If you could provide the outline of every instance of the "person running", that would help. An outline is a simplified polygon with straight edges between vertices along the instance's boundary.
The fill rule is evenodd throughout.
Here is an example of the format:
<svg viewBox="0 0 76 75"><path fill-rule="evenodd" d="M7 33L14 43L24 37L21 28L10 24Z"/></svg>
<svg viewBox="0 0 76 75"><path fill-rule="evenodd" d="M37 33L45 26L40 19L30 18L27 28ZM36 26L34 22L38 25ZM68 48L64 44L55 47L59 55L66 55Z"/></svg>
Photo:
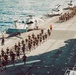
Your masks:
<svg viewBox="0 0 76 75"><path fill-rule="evenodd" d="M20 58L20 51L18 49L16 53L17 57L17 60L21 59Z"/></svg>
<svg viewBox="0 0 76 75"><path fill-rule="evenodd" d="M6 68L6 61L2 55L1 64L2 62L2 68Z"/></svg>
<svg viewBox="0 0 76 75"><path fill-rule="evenodd" d="M22 58L24 63L25 66L26 64L26 58L27 58L25 54L24 54Z"/></svg>
<svg viewBox="0 0 76 75"><path fill-rule="evenodd" d="M9 54L9 48L7 46L6 53Z"/></svg>
<svg viewBox="0 0 76 75"><path fill-rule="evenodd" d="M37 36L38 41L40 37L38 33Z"/></svg>
<svg viewBox="0 0 76 75"><path fill-rule="evenodd" d="M18 43L18 47L22 46L20 44L20 40Z"/></svg>
<svg viewBox="0 0 76 75"><path fill-rule="evenodd" d="M47 31L49 38L51 34L51 33L49 29Z"/></svg>
<svg viewBox="0 0 76 75"><path fill-rule="evenodd" d="M24 44L24 40L21 41L22 45Z"/></svg>
<svg viewBox="0 0 76 75"><path fill-rule="evenodd" d="M25 42L27 45L28 40L26 37Z"/></svg>
<svg viewBox="0 0 76 75"><path fill-rule="evenodd" d="M35 50L36 43L34 42L36 42L34 38L33 43L33 47Z"/></svg>
<svg viewBox="0 0 76 75"><path fill-rule="evenodd" d="M12 48L9 53L10 54L10 58L12 58L13 50L12 52Z"/></svg>
<svg viewBox="0 0 76 75"><path fill-rule="evenodd" d="M45 41L45 35L42 36L43 42Z"/></svg>
<svg viewBox="0 0 76 75"><path fill-rule="evenodd" d="M43 28L42 30L41 28L41 34L45 33L44 32Z"/></svg>
<svg viewBox="0 0 76 75"><path fill-rule="evenodd" d="M0 71L3 71L3 68L1 60L2 58L0 54Z"/></svg>
<svg viewBox="0 0 76 75"><path fill-rule="evenodd" d="M25 44L23 44L22 49L23 54L25 54Z"/></svg>
<svg viewBox="0 0 76 75"><path fill-rule="evenodd" d="M16 52L17 48L18 47L16 43L15 42L15 44L14 47Z"/></svg>
<svg viewBox="0 0 76 75"><path fill-rule="evenodd" d="M34 32L32 35L33 40L35 37Z"/></svg>
<svg viewBox="0 0 76 75"><path fill-rule="evenodd" d="M8 62L8 56L5 52L4 58L6 62L7 65Z"/></svg>
<svg viewBox="0 0 76 75"><path fill-rule="evenodd" d="M29 36L28 34L28 40L32 39L31 38L30 34Z"/></svg>
<svg viewBox="0 0 76 75"><path fill-rule="evenodd" d="M31 48L32 46L30 41L28 41L28 48L31 53Z"/></svg>
<svg viewBox="0 0 76 75"><path fill-rule="evenodd" d="M38 42L39 42L37 38L36 39L36 46L38 46Z"/></svg>
<svg viewBox="0 0 76 75"><path fill-rule="evenodd" d="M20 51L20 47L21 48L19 45L17 50Z"/></svg>
<svg viewBox="0 0 76 75"><path fill-rule="evenodd" d="M5 52L4 53L3 47L1 51L1 56L4 56Z"/></svg>
<svg viewBox="0 0 76 75"><path fill-rule="evenodd" d="M47 41L47 34L45 32L45 38Z"/></svg>
<svg viewBox="0 0 76 75"><path fill-rule="evenodd" d="M11 56L11 60L13 64L14 66L15 64L15 54L13 52Z"/></svg>

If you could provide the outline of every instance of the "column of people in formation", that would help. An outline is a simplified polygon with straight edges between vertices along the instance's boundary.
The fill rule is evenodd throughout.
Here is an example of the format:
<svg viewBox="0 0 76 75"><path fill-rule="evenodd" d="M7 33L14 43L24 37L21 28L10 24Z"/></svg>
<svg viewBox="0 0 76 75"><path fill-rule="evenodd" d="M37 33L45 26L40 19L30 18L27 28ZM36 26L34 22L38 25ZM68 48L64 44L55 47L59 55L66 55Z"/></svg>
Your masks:
<svg viewBox="0 0 76 75"><path fill-rule="evenodd" d="M1 49L0 60L1 64L0 64L3 70L4 66L6 69L6 65L9 64L8 61L12 62L13 65L15 65L15 62L21 59L21 57L24 63L25 65L26 61L26 57L27 59L26 52L29 51L30 52L34 49L38 47L38 45L40 45L44 42L50 37L52 28L52 24L50 27L50 29L46 30L48 31L44 33L44 31L42 28L40 33L36 35L33 33L32 35L28 35L28 38L23 39L21 42L19 40L17 44L16 42L15 44L10 50L8 46L6 50L3 50L3 48ZM23 56L21 56L21 55L22 55Z"/></svg>
<svg viewBox="0 0 76 75"><path fill-rule="evenodd" d="M72 11L68 12L65 13L59 17L59 21L63 22L68 20L76 15L76 6L72 8L69 9Z"/></svg>

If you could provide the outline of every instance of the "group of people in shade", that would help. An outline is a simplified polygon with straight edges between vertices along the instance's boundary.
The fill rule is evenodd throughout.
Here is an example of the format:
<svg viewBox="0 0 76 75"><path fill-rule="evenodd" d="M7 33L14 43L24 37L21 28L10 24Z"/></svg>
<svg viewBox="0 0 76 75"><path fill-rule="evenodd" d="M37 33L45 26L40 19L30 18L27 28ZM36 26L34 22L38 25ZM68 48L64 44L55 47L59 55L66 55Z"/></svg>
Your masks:
<svg viewBox="0 0 76 75"><path fill-rule="evenodd" d="M71 10L71 11L67 13L65 13L59 17L59 20L62 22L69 20L71 18L76 15L76 6L69 9Z"/></svg>
<svg viewBox="0 0 76 75"><path fill-rule="evenodd" d="M47 32L44 32L44 30L42 28L40 33L36 35L33 33L32 35L28 35L28 37L24 39L23 38L21 42L20 40L17 44L16 42L15 44L10 50L8 46L6 50L3 50L3 47L1 50L0 60L1 64L0 66L3 67L7 68L6 67L6 65L10 64L7 62L9 61L14 65L16 64L14 63L22 58L22 62L23 60L25 66L26 62L26 57L27 59L26 53L27 51L31 52L32 50L36 48L49 38L51 34L52 27L50 24L50 29L47 30Z"/></svg>

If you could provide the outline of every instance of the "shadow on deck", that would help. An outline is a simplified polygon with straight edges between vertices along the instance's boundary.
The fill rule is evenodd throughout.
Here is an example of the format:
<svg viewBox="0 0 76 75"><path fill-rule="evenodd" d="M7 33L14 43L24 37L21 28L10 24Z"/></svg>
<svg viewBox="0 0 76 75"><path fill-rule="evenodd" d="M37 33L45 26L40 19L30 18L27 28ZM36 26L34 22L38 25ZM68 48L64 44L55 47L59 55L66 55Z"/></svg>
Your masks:
<svg viewBox="0 0 76 75"><path fill-rule="evenodd" d="M27 61L38 60L42 60L39 62L27 64L26 64L25 68L24 65L11 67L12 68L7 68L7 69L1 72L0 71L0 75L64 75L65 72L67 67L73 67L75 65L76 61L76 39L71 39L64 41L66 43L65 46L61 47L58 49L56 49L52 51L42 54L34 56L31 56L27 58Z"/></svg>

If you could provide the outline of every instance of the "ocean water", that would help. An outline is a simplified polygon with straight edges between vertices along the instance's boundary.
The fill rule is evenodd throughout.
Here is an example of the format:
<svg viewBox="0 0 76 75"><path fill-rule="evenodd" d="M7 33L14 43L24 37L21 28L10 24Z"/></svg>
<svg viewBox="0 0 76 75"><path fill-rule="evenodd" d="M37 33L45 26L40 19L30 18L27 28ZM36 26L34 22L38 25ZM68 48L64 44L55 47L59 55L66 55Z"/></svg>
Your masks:
<svg viewBox="0 0 76 75"><path fill-rule="evenodd" d="M60 4L62 8L65 7L65 3L67 6L68 1L71 1L69 0L0 0L0 32L7 30L8 28L13 26L14 24L14 22L12 21L17 20L24 20L25 21L28 15L34 15L38 17L42 16L43 15L51 12L51 9L55 7L55 5ZM76 2L75 0L73 0L74 2L75 4Z"/></svg>

